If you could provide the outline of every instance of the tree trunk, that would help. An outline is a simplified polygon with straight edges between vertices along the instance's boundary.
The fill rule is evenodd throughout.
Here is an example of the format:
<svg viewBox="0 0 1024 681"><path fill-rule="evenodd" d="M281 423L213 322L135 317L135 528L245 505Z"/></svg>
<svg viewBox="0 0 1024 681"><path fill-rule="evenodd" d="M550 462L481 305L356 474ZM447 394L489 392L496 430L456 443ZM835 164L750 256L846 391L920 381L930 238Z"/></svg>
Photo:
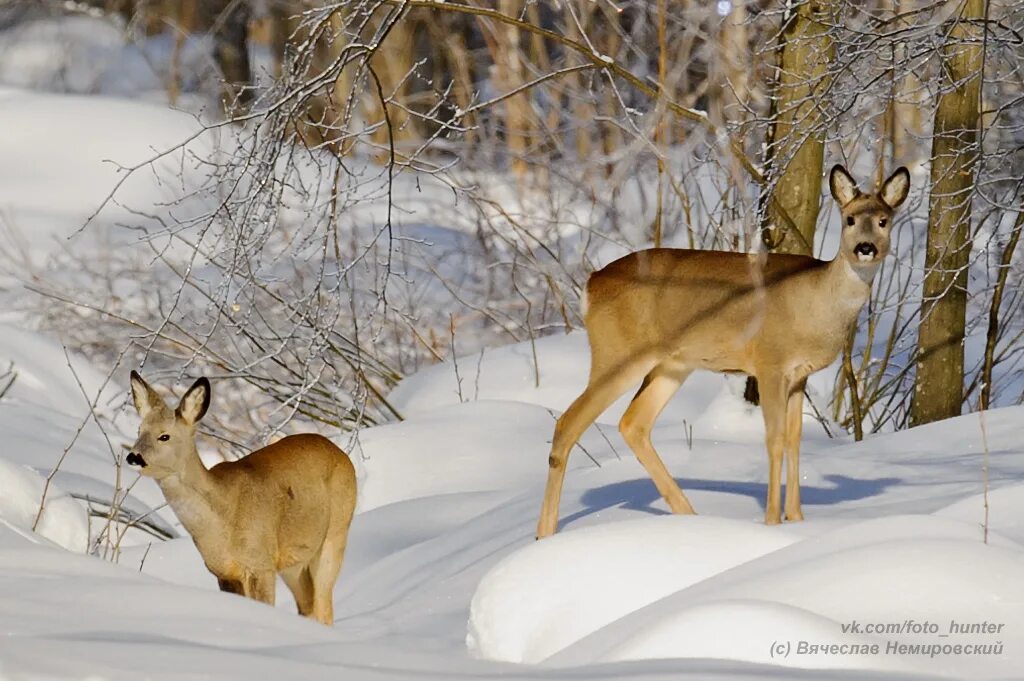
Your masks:
<svg viewBox="0 0 1024 681"><path fill-rule="evenodd" d="M910 425L918 425L959 415L962 403L964 354L963 341L965 332L968 275L967 267L971 249L971 203L975 163L978 155L979 105L983 56L980 23L984 18L985 0L967 0L943 50L942 74L952 88L940 95L936 108L933 133L929 215L921 321L918 332L918 352L914 393L911 408Z"/></svg>
<svg viewBox="0 0 1024 681"><path fill-rule="evenodd" d="M1008 242L1003 250L997 277L997 281L990 304L986 342L980 379L979 410L987 410L990 406L992 391L993 372L996 362L996 346L1000 338L1000 320L999 315L1013 257L1020 239L1022 229L1024 229L1024 205L1018 213Z"/></svg>
<svg viewBox="0 0 1024 681"><path fill-rule="evenodd" d="M415 14L407 11L395 24L371 60L373 68L380 80L385 97L395 100L386 102L388 118L391 122L391 131L385 126L380 126L372 135L373 141L383 149L388 149L392 135L396 143L422 139L417 130L417 121L404 108L412 108L410 87L414 80L409 76L415 65L416 29ZM376 90L376 85L371 82L369 95L365 100L368 121L385 121L385 111ZM390 157L389 151L379 153L378 160L385 163Z"/></svg>
<svg viewBox="0 0 1024 681"><path fill-rule="evenodd" d="M457 106L462 110L468 109L473 103L476 90L474 72L475 64L468 46L467 37L470 32L462 17L441 12L437 14L436 21L428 21L427 24L439 45L443 45L445 52L445 58L439 61L440 67L448 72L453 82L453 95ZM468 148L475 148L478 142L478 132L472 127L478 123L473 115L470 119L462 121L470 128L464 133L463 140Z"/></svg>
<svg viewBox="0 0 1024 681"><path fill-rule="evenodd" d="M585 173L589 166L587 162L592 157L592 135L594 131L592 124L596 115L595 106L585 88L585 77L577 72L565 76L566 90L569 94L570 104L575 125L574 132L574 147L576 159L581 172ZM585 32L589 30L592 16L597 8L596 3L588 2L578 2L574 10L567 1L564 5L564 24L567 37L576 40L584 39L573 19L574 12L578 18Z"/></svg>
<svg viewBox="0 0 1024 681"><path fill-rule="evenodd" d="M614 10L606 4L600 4L593 23L598 28L597 33L598 45L604 55L619 55L622 48L622 37L614 28L618 19ZM607 179L613 177L615 169L614 156L624 145L624 135L621 127L601 121L599 128L601 151L606 159L604 174ZM604 87L599 90L601 94L597 104L598 114L613 120L620 107L614 88ZM618 187L612 187L613 196L618 192Z"/></svg>
<svg viewBox="0 0 1024 681"><path fill-rule="evenodd" d="M528 170L527 155L529 141L531 137L531 109L529 93L520 93L504 101L504 130L506 146L512 170L521 181ZM519 29L511 25L504 24L495 29L495 37L500 50L495 59L496 79L503 94L520 86L526 81ZM520 16L521 0L499 0L498 7L500 12L506 15L516 17Z"/></svg>
<svg viewBox="0 0 1024 681"><path fill-rule="evenodd" d="M780 35L777 103L768 150L768 172L776 178L769 207L776 203L787 213L796 229L784 229L773 244L775 252L812 254L814 235L821 197L825 132L819 104L816 99L822 96L828 85L827 69L834 56L834 44L828 33L830 24L834 23L835 10L831 2L802 2ZM776 215L776 227L781 227Z"/></svg>
<svg viewBox="0 0 1024 681"><path fill-rule="evenodd" d="M248 47L249 22L251 15L251 8L247 2L227 2L221 16L214 21L214 58L223 76L225 83L225 104L229 109L237 105L244 107L248 105L252 98L251 83L251 70Z"/></svg>
<svg viewBox="0 0 1024 681"><path fill-rule="evenodd" d="M765 219L775 222L776 231L761 231L767 238L766 245L775 252L812 255L822 185L825 129L816 97L821 97L828 85L827 70L836 50L828 31L837 14L832 2L822 1L801 4L780 33L778 51L778 72L773 103L773 120L766 149L769 180L777 179L764 198ZM755 379L749 377L745 392L746 400L757 405L758 395ZM775 206L782 207L790 220L782 221Z"/></svg>
<svg viewBox="0 0 1024 681"><path fill-rule="evenodd" d="M269 8L268 19L270 26L269 44L273 62L273 74L275 78L280 78L283 74L286 48L289 37L292 33L291 18L294 10L282 3L272 3Z"/></svg>
<svg viewBox="0 0 1024 681"><path fill-rule="evenodd" d="M197 8L197 0L181 0L177 7L177 13L173 16L174 40L169 67L167 86L169 103L172 107L176 105L181 92L181 57L187 36L194 32L196 28Z"/></svg>

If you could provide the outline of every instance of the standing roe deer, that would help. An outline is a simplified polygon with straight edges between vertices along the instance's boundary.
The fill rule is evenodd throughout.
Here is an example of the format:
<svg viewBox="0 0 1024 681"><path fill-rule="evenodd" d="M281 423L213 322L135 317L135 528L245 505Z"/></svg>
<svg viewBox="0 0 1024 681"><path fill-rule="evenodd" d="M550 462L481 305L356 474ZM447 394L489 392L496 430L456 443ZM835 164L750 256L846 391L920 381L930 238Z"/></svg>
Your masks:
<svg viewBox="0 0 1024 681"><path fill-rule="evenodd" d="M194 382L173 411L135 370L130 374L133 401L142 420L137 439L125 461L157 481L169 504L192 537L209 571L217 578L220 590L243 595L272 605L275 599L276 576L279 572L295 598L300 613L326 625L333 625L333 591L340 569L356 501L355 469L346 454L329 440L317 434L290 435L239 460L220 463L206 470L195 445L196 425L210 406L210 383L205 377Z"/></svg>
<svg viewBox="0 0 1024 681"><path fill-rule="evenodd" d="M628 254L591 275L586 287L584 317L592 356L588 386L556 423L549 462L549 474L536 537L548 536L557 530L560 497L569 451L581 435L612 402L642 379L642 385L622 417L619 430L674 513L695 512L651 444L650 433L657 416L693 369L744 373L758 378L770 469L764 522L779 524L783 451L787 461L785 513L788 520L802 520L798 467L804 385L808 376L834 362L871 291L872 279L889 249L892 213L908 197L910 174L903 166L886 179L877 193L862 194L845 168L837 164L829 175L830 190L839 205L843 223L839 254L831 261L787 254L750 255L742 253L655 248Z"/></svg>

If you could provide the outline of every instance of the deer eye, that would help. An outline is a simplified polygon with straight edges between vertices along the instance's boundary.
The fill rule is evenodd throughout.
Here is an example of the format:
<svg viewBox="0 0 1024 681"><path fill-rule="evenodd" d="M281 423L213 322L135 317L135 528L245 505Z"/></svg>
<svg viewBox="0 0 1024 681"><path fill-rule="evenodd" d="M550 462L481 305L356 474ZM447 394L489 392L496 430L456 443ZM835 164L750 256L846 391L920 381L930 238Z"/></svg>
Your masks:
<svg viewBox="0 0 1024 681"><path fill-rule="evenodd" d="M886 218L883 218L879 219L879 226L883 228L886 227L887 223L887 219Z"/></svg>
<svg viewBox="0 0 1024 681"><path fill-rule="evenodd" d="M160 441L165 442L170 440L170 435L166 434L163 434L158 437L159 442Z"/></svg>
<svg viewBox="0 0 1024 681"><path fill-rule="evenodd" d="M855 219L851 216L846 218L846 222L848 226L853 226L855 223Z"/></svg>

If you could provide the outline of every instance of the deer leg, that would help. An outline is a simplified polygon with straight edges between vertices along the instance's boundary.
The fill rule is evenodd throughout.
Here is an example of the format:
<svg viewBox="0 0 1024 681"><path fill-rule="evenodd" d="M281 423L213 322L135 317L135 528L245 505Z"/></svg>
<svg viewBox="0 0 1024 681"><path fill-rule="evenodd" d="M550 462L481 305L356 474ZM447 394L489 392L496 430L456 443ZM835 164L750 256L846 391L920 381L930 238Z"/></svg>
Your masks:
<svg viewBox="0 0 1024 681"><path fill-rule="evenodd" d="M540 539L553 534L557 529L560 499L569 452L583 433L611 403L639 381L653 366L654 360L645 358L627 360L618 366L609 366L608 370L596 372L592 369L591 378L586 389L570 406L556 422L549 462L549 474L539 519L536 537Z"/></svg>
<svg viewBox="0 0 1024 681"><path fill-rule="evenodd" d="M299 615L311 617L313 613L314 597L314 587L308 565L301 564L281 571L282 578L294 597Z"/></svg>
<svg viewBox="0 0 1024 681"><path fill-rule="evenodd" d="M654 448L650 437L653 424L671 398L675 394L692 370L663 365L658 366L645 377L643 384L624 414L619 425L620 433L649 474L659 492L674 513L693 514L694 510L685 495L670 474Z"/></svg>
<svg viewBox="0 0 1024 681"><path fill-rule="evenodd" d="M333 593L343 560L347 542L347 533L341 533L340 536L329 536L321 548L319 555L310 565L313 587L313 605L312 618L327 626L332 626L334 622L333 607Z"/></svg>
<svg viewBox="0 0 1024 681"><path fill-rule="evenodd" d="M217 580L219 589L223 592L240 595L244 595L244 590L241 581L235 579L223 578L218 577Z"/></svg>
<svg viewBox="0 0 1024 681"><path fill-rule="evenodd" d="M276 584L275 580L276 574L273 570L263 570L256 572L250 572L245 574L242 582L245 596L247 597L267 604L273 606L275 602L275 598Z"/></svg>
<svg viewBox="0 0 1024 681"><path fill-rule="evenodd" d="M334 625L333 601L334 590L342 565L347 544L347 538L354 511L355 501L354 497L347 493L348 477L336 476L332 480L333 489L329 525L323 542L318 552L309 562L307 571L310 581L310 609L303 614L327 626Z"/></svg>
<svg viewBox="0 0 1024 681"><path fill-rule="evenodd" d="M786 477L785 518L790 521L804 520L801 509L800 492L799 458L802 429L802 416L803 394L805 380L799 380L790 389L787 404L785 441L786 463Z"/></svg>
<svg viewBox="0 0 1024 681"><path fill-rule="evenodd" d="M769 475L765 513L765 523L771 525L781 523L781 475L785 433L787 396L786 382L781 374L774 372L757 375L760 392L761 405L766 431L766 443L769 461Z"/></svg>

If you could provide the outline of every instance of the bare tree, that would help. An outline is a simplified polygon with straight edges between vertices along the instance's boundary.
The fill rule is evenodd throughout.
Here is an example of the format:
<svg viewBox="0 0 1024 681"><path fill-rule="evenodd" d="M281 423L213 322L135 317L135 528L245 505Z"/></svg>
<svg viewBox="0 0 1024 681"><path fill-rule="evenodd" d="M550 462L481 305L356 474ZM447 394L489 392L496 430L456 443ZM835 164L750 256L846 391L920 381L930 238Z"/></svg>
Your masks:
<svg viewBox="0 0 1024 681"><path fill-rule="evenodd" d="M976 223L972 236L989 244L957 267L956 290L970 289L963 337L990 358L958 369L968 376L961 398L986 385L985 404L1017 403L1013 387L1022 370L1020 257L1010 245L1024 177L1023 52L1024 10L1018 3L991 0L985 20L966 12L950 21L953 4L736 2L702 3L643 0L618 4L573 0L558 3L407 0L339 0L330 4L277 0L269 4L272 31L250 31L249 40L266 40L273 73L254 80L248 110L230 112L199 136L220 140L207 149L185 144L154 163L188 171L163 186L183 188L160 207L133 215L128 246L108 251L103 267L93 267L72 247L27 277L35 289L70 306L40 305L38 322L65 333L73 348L112 364L122 356L165 379L201 370L249 384L236 410L214 429L222 438L245 432L269 439L297 418L344 431L401 417L386 396L399 377L454 353L453 328L460 353L580 327L577 297L590 270L627 251L650 244L749 251L768 245L787 252L831 254L837 229L832 211L819 210L823 165L835 161L872 169L905 163L916 171L930 162L936 182L967 167L941 140L970 142L945 118L936 125L934 153L927 115L910 122L901 115L981 79L950 76L965 55L983 52L986 133L974 141L978 160L962 185L929 187L915 171L914 191L893 232L900 257L883 265L869 306L852 337L830 404L815 407L857 435L907 425L914 384L922 271L935 282L949 263L926 257L922 196L955 197L930 212ZM941 206L972 206L968 217ZM58 274L81 271L71 287ZM959 165L940 173L943 158Z"/></svg>
<svg viewBox="0 0 1024 681"><path fill-rule="evenodd" d="M978 154L979 115L983 62L981 22L986 18L986 0L964 0L957 15L949 24L949 33L941 52L944 91L940 94L935 112L932 152L928 234L915 382L910 425L918 425L960 414L963 397L964 361L968 288L968 266L971 250L972 189L975 182L975 167Z"/></svg>
<svg viewBox="0 0 1024 681"><path fill-rule="evenodd" d="M791 222L780 234L770 237L771 247L778 252L812 255L820 201L827 118L822 100L829 87L830 66L835 53L832 34L837 15L835 2L807 2L800 3L785 17L777 39L778 75L768 142L766 148L770 185L767 189L776 205L781 206Z"/></svg>

